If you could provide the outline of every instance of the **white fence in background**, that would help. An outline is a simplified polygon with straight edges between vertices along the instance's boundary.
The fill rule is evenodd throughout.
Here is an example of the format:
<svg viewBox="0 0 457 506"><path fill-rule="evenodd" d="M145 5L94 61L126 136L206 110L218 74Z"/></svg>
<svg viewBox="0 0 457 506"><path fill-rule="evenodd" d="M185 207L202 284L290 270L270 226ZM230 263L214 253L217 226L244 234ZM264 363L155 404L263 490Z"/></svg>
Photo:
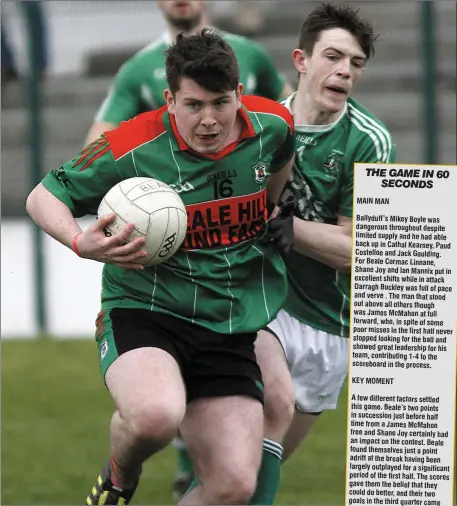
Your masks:
<svg viewBox="0 0 457 506"><path fill-rule="evenodd" d="M94 322L100 307L100 285L102 264L78 258L74 253L45 235L44 245L45 257L46 314L50 334L56 338L92 338L95 327ZM36 316L36 294L34 286L34 263L33 226L30 220L20 219L16 220L2 220L1 233L2 254L1 263L1 330L2 338L28 338L35 337L37 333ZM82 228L86 228L91 221L91 218L79 220Z"/></svg>

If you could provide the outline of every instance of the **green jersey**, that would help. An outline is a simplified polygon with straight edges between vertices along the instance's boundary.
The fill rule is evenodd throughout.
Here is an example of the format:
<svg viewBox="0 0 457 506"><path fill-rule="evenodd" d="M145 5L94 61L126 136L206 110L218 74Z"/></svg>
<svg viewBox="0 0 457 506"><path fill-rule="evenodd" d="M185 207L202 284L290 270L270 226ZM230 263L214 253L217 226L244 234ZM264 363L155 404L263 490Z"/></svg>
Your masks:
<svg viewBox="0 0 457 506"><path fill-rule="evenodd" d="M284 195L286 197L291 193L297 198L296 216L302 219L330 224L337 224L338 215L352 217L353 203L353 177L354 163L395 163L395 146L387 129L379 120L359 104L356 100L349 98L344 112L335 123L327 125L295 125L297 154L292 175ZM350 273L343 273L309 257L293 251L287 259L289 286L289 293L284 309L293 316L307 325L331 334L348 337L349 333L350 303ZM290 111L295 93L282 102Z"/></svg>
<svg viewBox="0 0 457 506"><path fill-rule="evenodd" d="M165 76L165 57L164 52L172 42L169 33L165 33L162 37L137 53L120 68L108 93L95 118L96 122L107 122L116 124L134 117L139 113L159 108L165 104L164 91L167 87ZM275 100L279 99L282 90L285 84L285 79L279 74L267 52L258 44L244 37L220 31L221 36L230 44L237 58L240 71L240 81L244 86L244 95L258 95Z"/></svg>
<svg viewBox="0 0 457 506"><path fill-rule="evenodd" d="M187 235L182 246L175 255L162 264L139 271L123 269L113 265L104 264L102 280L102 310L116 307L142 308L165 313L220 333L231 334L257 331L274 317L283 304L287 293L287 281L284 263L275 248L264 239L268 212L266 186L269 175L281 169L293 156L295 149L292 116L281 104L261 97L244 97L239 114L244 126L239 140L218 153L204 155L193 152L177 132L174 116L168 113L166 106L140 115L105 134L84 149L76 158L49 172L43 180L44 186L66 205L75 217L96 213L102 199L109 189L122 180L135 176L156 178L173 187L181 196L188 214Z"/></svg>

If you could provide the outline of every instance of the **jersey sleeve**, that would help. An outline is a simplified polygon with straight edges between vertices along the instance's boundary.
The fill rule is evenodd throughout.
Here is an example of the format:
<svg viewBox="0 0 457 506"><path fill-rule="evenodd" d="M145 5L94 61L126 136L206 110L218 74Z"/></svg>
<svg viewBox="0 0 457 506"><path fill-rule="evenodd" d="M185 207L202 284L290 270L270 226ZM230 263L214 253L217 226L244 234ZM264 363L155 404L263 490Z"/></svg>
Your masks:
<svg viewBox="0 0 457 506"><path fill-rule="evenodd" d="M121 122L134 117L140 112L140 90L135 69L130 62L126 62L120 69L114 78L108 93L102 104L96 114L95 119L96 122L109 122L117 125Z"/></svg>
<svg viewBox="0 0 457 506"><path fill-rule="evenodd" d="M95 215L101 201L110 188L119 182L122 178L108 141L104 135L83 149L75 158L63 164L60 168L50 170L42 180L42 184L56 197L69 207L74 217L78 218L88 214Z"/></svg>
<svg viewBox="0 0 457 506"><path fill-rule="evenodd" d="M256 58L258 64L257 73L257 94L266 98L274 100L278 100L285 85L286 81L285 79L275 66L271 57L262 46L256 44L255 47L257 53Z"/></svg>
<svg viewBox="0 0 457 506"><path fill-rule="evenodd" d="M390 134L389 135L386 129L384 135L371 139L367 139L365 143L361 143L360 147L353 157L353 161L347 171L347 177L342 189L340 197L339 209L338 213L343 216L352 217L353 205L354 175L354 163L395 163L396 159L396 147Z"/></svg>
<svg viewBox="0 0 457 506"><path fill-rule="evenodd" d="M278 142L278 147L273 156L272 160L271 169L272 174L273 173L280 171L289 161L295 154L295 149L296 145L295 140L295 135L293 123L293 119L289 112L284 108L291 118L287 122L287 126L283 135L282 142Z"/></svg>

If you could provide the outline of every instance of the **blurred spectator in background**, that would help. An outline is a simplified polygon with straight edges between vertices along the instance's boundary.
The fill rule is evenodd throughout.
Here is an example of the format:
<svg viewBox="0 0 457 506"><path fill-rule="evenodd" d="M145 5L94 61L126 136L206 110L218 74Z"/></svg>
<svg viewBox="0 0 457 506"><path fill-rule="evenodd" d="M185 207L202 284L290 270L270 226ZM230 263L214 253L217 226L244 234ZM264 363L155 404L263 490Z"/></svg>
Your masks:
<svg viewBox="0 0 457 506"><path fill-rule="evenodd" d="M2 84L12 80L17 80L18 74L16 64L13 52L3 23L1 25L1 80Z"/></svg>
<svg viewBox="0 0 457 506"><path fill-rule="evenodd" d="M166 104L163 94L166 87L164 56L164 52L175 39L177 34L182 32L187 34L199 31L208 25L207 13L205 9L205 2L197 0L187 1L162 0L158 2L166 20L168 29L162 36L137 53L122 66L115 77L108 94L96 115L95 120L86 138L86 144L93 141L103 132L117 127L120 122L132 118L142 112L158 108ZM245 37L222 32L222 36L232 47L237 58L240 70L240 80L244 87L243 94L258 95L275 100L288 96L293 90L275 67L271 58L261 45Z"/></svg>
<svg viewBox="0 0 457 506"><path fill-rule="evenodd" d="M48 64L48 48L47 33L43 3L36 0L25 0L16 4L19 8L21 16L24 18L25 25L27 28L24 38L32 37L28 41L33 52L32 56L35 60L40 78L45 74ZM2 19L1 32L1 71L2 83L18 79L19 73L14 48L11 42L10 35L5 29L6 22ZM4 11L2 8L2 17L3 19Z"/></svg>
<svg viewBox="0 0 457 506"><path fill-rule="evenodd" d="M264 22L264 14L262 9L258 0L244 0L235 2L235 14L234 19L236 27L245 34L253 35L258 33L261 29Z"/></svg>

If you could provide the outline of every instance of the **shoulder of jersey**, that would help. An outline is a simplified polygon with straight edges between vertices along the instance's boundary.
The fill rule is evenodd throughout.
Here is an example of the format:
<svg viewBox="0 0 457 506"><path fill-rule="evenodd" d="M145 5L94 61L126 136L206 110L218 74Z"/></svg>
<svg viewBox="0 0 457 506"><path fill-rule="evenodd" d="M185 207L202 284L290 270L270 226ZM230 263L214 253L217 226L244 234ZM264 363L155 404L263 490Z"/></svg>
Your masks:
<svg viewBox="0 0 457 506"><path fill-rule="evenodd" d="M163 115L166 111L166 105L159 109L143 113L130 120L121 122L119 127L104 134L110 145L111 150L115 159L116 160L137 148L147 143L157 139L167 131L163 122Z"/></svg>
<svg viewBox="0 0 457 506"><path fill-rule="evenodd" d="M353 123L357 126L363 127L372 126L373 128L377 128L390 137L391 135L386 126L377 116L372 113L359 102L351 97L347 100L348 108L348 116L352 123Z"/></svg>
<svg viewBox="0 0 457 506"><path fill-rule="evenodd" d="M290 131L294 132L294 124L292 115L289 110L278 102L273 100L258 96L244 95L246 96L242 96L242 102L243 104L249 112L254 113L269 115L272 117L278 117L288 125Z"/></svg>
<svg viewBox="0 0 457 506"><path fill-rule="evenodd" d="M165 60L164 49L168 46L164 41L163 37L159 37L159 38L152 42L135 53L125 62L123 66L136 71L140 68L147 68L142 66L147 62L148 63L155 60ZM147 69L149 73L151 69Z"/></svg>

